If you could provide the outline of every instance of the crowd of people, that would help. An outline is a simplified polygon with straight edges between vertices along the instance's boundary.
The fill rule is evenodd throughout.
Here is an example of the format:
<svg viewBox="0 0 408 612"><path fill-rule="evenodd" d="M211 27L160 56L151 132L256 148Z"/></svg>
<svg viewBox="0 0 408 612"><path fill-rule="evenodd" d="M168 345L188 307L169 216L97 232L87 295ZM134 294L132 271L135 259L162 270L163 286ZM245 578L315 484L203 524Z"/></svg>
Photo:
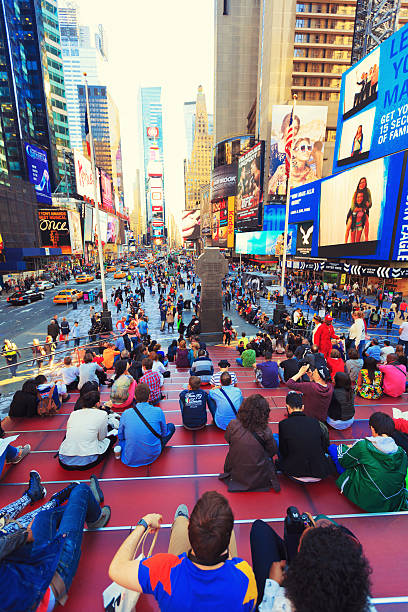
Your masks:
<svg viewBox="0 0 408 612"><path fill-rule="evenodd" d="M330 443L329 431L351 428L355 415L355 396L375 401L383 395L398 397L405 391L407 368L406 346L366 339L364 317L359 304L352 305L350 333L346 340L336 333L331 315L315 317L311 339L301 332L301 313L284 312L278 325L266 320L264 328L250 338L243 332L239 338L228 316L224 320L224 342L229 345L235 338L235 358L213 361L200 335L199 305L201 288L190 262L169 271L164 263L146 269L144 276L137 273L125 287L112 290L111 300L117 307L125 302L127 314L119 318L113 336L93 332L94 346L67 355L51 378L41 373L26 381L10 402L10 418L56 415L74 391L78 394L57 454L59 465L66 471L87 471L112 455L128 467L152 465L163 452L177 429L160 407L172 363L186 378L178 398L184 429L202 431L210 422L223 433L228 449L220 479L230 491L280 491L284 476L296 483L314 483L333 476L341 493L366 512L390 512L408 509L408 494L404 483L408 467L408 421L375 410L368 421L371 434L351 445ZM234 516L226 497L214 491L202 494L191 513L183 503L176 510L167 554L135 559L137 547L146 530L157 531L162 523L161 513L144 515L113 557L108 574L118 586L154 596L162 609L289 610L322 610L366 612L370 609L370 565L355 534L322 514L315 518L288 507L283 540L265 521L254 521L250 536L252 566L239 557L233 529ZM24 513L28 505L45 499L46 493L38 473L32 470L23 495L0 510L0 562L8 589L3 598L3 610L52 610L55 603L64 603L78 565L84 523L93 530L107 525L111 512L95 475L88 485L73 482L33 511ZM271 406L267 398L256 392L245 399L240 387L249 374L259 389L285 389L285 415L277 425L277 434L270 427ZM166 349L149 332L149 318L143 307L146 289L157 302L162 331L179 332ZM34 360L50 359L58 342L68 343L71 330L54 318L48 330L52 347L47 355L32 351ZM7 445L0 457L0 475L6 463L17 464L30 453L30 445ZM239 284L234 280L224 280L224 305L235 303L240 311ZM192 308L196 311L187 327L183 322L183 313ZM101 401L101 388L106 385L111 393L108 401ZM194 296L195 306L181 294L187 287Z"/></svg>

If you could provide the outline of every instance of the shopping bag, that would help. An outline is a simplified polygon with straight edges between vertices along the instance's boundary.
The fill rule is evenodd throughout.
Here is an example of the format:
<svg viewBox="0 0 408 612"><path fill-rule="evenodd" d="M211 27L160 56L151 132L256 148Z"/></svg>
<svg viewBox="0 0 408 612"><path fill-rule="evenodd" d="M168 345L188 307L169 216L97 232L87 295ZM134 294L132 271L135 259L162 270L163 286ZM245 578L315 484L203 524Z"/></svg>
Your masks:
<svg viewBox="0 0 408 612"><path fill-rule="evenodd" d="M134 612L136 609L136 605L140 597L140 593L123 587L114 582L103 591L103 600L105 612ZM151 531L149 528L142 536L138 543L135 553L135 559L140 561L146 558L144 554L144 544L147 537ZM147 557L151 556L157 539L158 531L156 529ZM141 552L137 557L136 555L137 551L141 546Z"/></svg>

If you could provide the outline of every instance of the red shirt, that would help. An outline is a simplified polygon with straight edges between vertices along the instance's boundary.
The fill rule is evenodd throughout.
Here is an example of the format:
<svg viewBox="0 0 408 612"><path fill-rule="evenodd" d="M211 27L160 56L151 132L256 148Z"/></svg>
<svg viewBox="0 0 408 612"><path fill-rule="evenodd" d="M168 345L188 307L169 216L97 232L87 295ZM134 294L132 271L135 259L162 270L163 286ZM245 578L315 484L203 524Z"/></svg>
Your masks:
<svg viewBox="0 0 408 612"><path fill-rule="evenodd" d="M334 381L335 374L338 372L343 372L344 374L345 369L345 365L344 361L340 358L336 358L328 357L327 360L328 367L331 375L332 380Z"/></svg>
<svg viewBox="0 0 408 612"><path fill-rule="evenodd" d="M140 378L139 383L143 383L147 384L150 390L149 402L154 403L161 399L161 378L159 373L151 370L147 370L144 375Z"/></svg>

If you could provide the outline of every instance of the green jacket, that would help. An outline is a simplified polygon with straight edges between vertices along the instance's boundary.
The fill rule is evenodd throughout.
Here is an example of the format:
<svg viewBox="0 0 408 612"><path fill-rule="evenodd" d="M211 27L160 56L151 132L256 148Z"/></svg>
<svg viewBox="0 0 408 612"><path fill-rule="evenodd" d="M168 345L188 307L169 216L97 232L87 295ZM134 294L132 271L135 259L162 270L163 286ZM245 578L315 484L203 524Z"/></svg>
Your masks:
<svg viewBox="0 0 408 612"><path fill-rule="evenodd" d="M358 441L350 448L344 445L338 446L338 459L345 472L339 476L336 482L341 491L348 499L367 512L389 512L403 510L408 510L408 493L405 486L405 480L407 475L408 459L403 449L397 446L392 438L388 437L368 437Z"/></svg>
<svg viewBox="0 0 408 612"><path fill-rule="evenodd" d="M254 350L252 349L248 349L244 351L243 351L242 355L241 355L243 367L252 367L253 365L256 361L256 354Z"/></svg>

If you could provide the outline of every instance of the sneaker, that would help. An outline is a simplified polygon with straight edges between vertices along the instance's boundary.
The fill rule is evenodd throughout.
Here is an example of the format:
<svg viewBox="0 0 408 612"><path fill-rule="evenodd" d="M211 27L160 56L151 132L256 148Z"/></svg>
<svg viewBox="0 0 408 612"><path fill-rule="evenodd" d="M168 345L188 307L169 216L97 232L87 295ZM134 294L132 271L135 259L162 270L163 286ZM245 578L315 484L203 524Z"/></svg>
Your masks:
<svg viewBox="0 0 408 612"><path fill-rule="evenodd" d="M105 527L109 520L110 520L111 513L111 509L109 506L105 506L101 509L101 513L99 517L95 522L91 523L87 523L89 529L97 529Z"/></svg>
<svg viewBox="0 0 408 612"><path fill-rule="evenodd" d="M17 464L22 461L23 458L27 456L30 452L31 451L31 447L28 443L24 446L19 446L17 447L18 453L14 459L8 461L7 463L12 464Z"/></svg>
<svg viewBox="0 0 408 612"><path fill-rule="evenodd" d="M71 483L66 487L60 491L51 496L51 500L56 500L58 505L62 505L65 501L67 501L72 491L72 490L80 483L75 481Z"/></svg>
<svg viewBox="0 0 408 612"><path fill-rule="evenodd" d="M104 502L104 495L100 486L97 478L95 475L91 475L90 480L90 488L95 498L99 504L100 504Z"/></svg>
<svg viewBox="0 0 408 612"><path fill-rule="evenodd" d="M184 504L180 504L176 510L174 517L174 521L175 520L180 516L183 516L187 518L188 520L189 516L188 509L186 505Z"/></svg>
<svg viewBox="0 0 408 612"><path fill-rule="evenodd" d="M31 500L31 504L44 498L47 492L45 488L41 482L41 477L37 471L33 470L30 473L29 481L29 485L25 493L29 496Z"/></svg>

